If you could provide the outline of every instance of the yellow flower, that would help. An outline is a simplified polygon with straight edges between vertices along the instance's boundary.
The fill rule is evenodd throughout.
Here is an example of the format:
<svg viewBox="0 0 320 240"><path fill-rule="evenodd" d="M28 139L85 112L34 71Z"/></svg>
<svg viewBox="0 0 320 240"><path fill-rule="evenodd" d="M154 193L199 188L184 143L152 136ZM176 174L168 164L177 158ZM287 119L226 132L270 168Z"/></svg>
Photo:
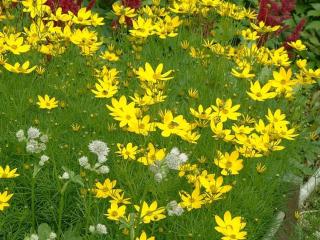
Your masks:
<svg viewBox="0 0 320 240"><path fill-rule="evenodd" d="M4 169L1 165L0 168L0 178L14 178L18 176L20 175L16 173L17 169L16 168L11 170L9 166L7 164L5 168Z"/></svg>
<svg viewBox="0 0 320 240"><path fill-rule="evenodd" d="M118 87L116 85L112 85L112 83L110 83L110 81L97 80L100 82L98 83L96 83L95 86L96 89L94 89L90 90L94 93L96 98L110 98L114 96L118 91Z"/></svg>
<svg viewBox="0 0 320 240"><path fill-rule="evenodd" d="M266 171L267 167L263 164L259 162L256 166L256 171L260 174L264 173Z"/></svg>
<svg viewBox="0 0 320 240"><path fill-rule="evenodd" d="M78 11L77 15L74 15L72 19L73 22L77 24L86 25L91 25L90 16L91 18L91 11L86 9L85 7L83 8L82 8ZM70 11L69 13L71 13Z"/></svg>
<svg viewBox="0 0 320 240"><path fill-rule="evenodd" d="M250 78L255 77L255 74L254 73L250 73L251 69L250 65L246 65L243 69L241 69L242 71L240 72L233 68L231 74L236 77L239 78Z"/></svg>
<svg viewBox="0 0 320 240"><path fill-rule="evenodd" d="M234 135L231 134L231 130L227 129L223 129L223 124L224 123L220 122L216 124L213 120L210 123L210 125L211 129L214 134L213 137L217 139L221 139L227 142L228 142L234 139Z"/></svg>
<svg viewBox="0 0 320 240"><path fill-rule="evenodd" d="M81 125L77 123L73 123L72 125L71 123L71 127L74 132L78 132L81 128Z"/></svg>
<svg viewBox="0 0 320 240"><path fill-rule="evenodd" d="M243 167L243 160L239 159L239 152L237 151L233 151L231 154L227 153L224 154L224 155L220 152L218 153L219 157L215 159L214 162L218 167L222 168L221 174L223 175L227 175L232 174L230 175L235 175L239 174L239 172Z"/></svg>
<svg viewBox="0 0 320 240"><path fill-rule="evenodd" d="M239 110L240 106L240 104L239 104L232 106L232 101L230 98L226 100L223 100L219 98L217 98L216 101L216 105L213 105L211 106L214 111L212 114L213 118L217 118L220 119L221 122L224 122L228 120L228 119L233 120L237 120L238 118L241 114L237 112Z"/></svg>
<svg viewBox="0 0 320 240"><path fill-rule="evenodd" d="M249 29L243 30L241 32L242 37L246 40L253 41L259 38L259 36L258 36L256 31L251 31L251 29L247 28Z"/></svg>
<svg viewBox="0 0 320 240"><path fill-rule="evenodd" d="M113 194L114 188L116 184L116 180L111 181L109 178L106 178L102 185L100 182L98 182L95 184L96 188L94 191L96 194L95 198L107 198Z"/></svg>
<svg viewBox="0 0 320 240"><path fill-rule="evenodd" d="M58 107L58 102L55 98L55 97L50 98L48 95L46 95L43 97L39 95L38 96L38 100L37 105L39 105L39 108L42 109L46 109L50 110L54 108Z"/></svg>
<svg viewBox="0 0 320 240"><path fill-rule="evenodd" d="M128 7L123 6L121 3L122 2L115 2L112 6L113 11L115 14L115 15L119 17L119 20L118 20L120 24L125 24L126 20L126 17L131 18L135 17L136 16L135 11L135 9Z"/></svg>
<svg viewBox="0 0 320 240"><path fill-rule="evenodd" d="M202 105L199 105L198 107L198 111L194 110L196 109L190 108L190 110L191 114L195 117L199 119L206 120L210 120L212 118L211 111L212 113L212 109L213 108L209 107L205 109L204 109Z"/></svg>
<svg viewBox="0 0 320 240"><path fill-rule="evenodd" d="M155 240L155 237L154 236L148 237L147 236L145 232L143 231L140 236L141 237L137 237L136 240Z"/></svg>
<svg viewBox="0 0 320 240"><path fill-rule="evenodd" d="M224 217L223 219L221 218L217 215L215 215L215 220L218 226L215 227L216 231L224 235L223 239L226 240L241 240L246 239L247 233L246 231L241 231L245 228L246 224L243 220L242 217L239 216L232 218L231 213L228 211L224 213Z"/></svg>
<svg viewBox="0 0 320 240"><path fill-rule="evenodd" d="M301 40L298 40L294 42L290 42L287 44L298 51L302 51L306 50L306 46L303 44Z"/></svg>
<svg viewBox="0 0 320 240"><path fill-rule="evenodd" d="M166 154L165 153L165 149L156 149L152 143L149 143L148 146L148 151L146 155L146 156L141 157L136 161L143 163L145 165L150 165L154 163L156 161L160 161L164 159Z"/></svg>
<svg viewBox="0 0 320 240"><path fill-rule="evenodd" d="M199 94L197 89L190 88L188 91L188 94L190 98L197 99L199 98Z"/></svg>
<svg viewBox="0 0 320 240"><path fill-rule="evenodd" d="M5 49L12 52L14 54L19 55L22 53L28 52L30 49L30 45L27 45L23 43L24 41L23 37L20 37L20 33L16 34L11 34L7 36L6 35L4 39L5 43Z"/></svg>
<svg viewBox="0 0 320 240"><path fill-rule="evenodd" d="M157 127L162 131L161 135L164 137L168 137L172 134L182 135L181 134L181 132L184 132L189 130L190 129L190 125L189 124L184 118L182 115L177 115L179 116L174 117L171 111L166 111L163 117L163 122L157 124Z"/></svg>
<svg viewBox="0 0 320 240"><path fill-rule="evenodd" d="M145 62L145 69L144 69L141 67L140 66L138 70L134 70L135 73L141 81L148 81L152 83L155 83L160 80L169 80L173 78L174 77L169 76L172 72L172 70L170 70L164 73L162 73L163 68L163 64L161 62L154 71L151 65L147 62L146 64Z"/></svg>
<svg viewBox="0 0 320 240"><path fill-rule="evenodd" d="M34 66L30 68L29 69L30 63L28 60L21 65L18 62L13 65L12 65L8 63L4 63L4 67L9 71L15 73L19 73L28 74L35 70L37 66Z"/></svg>
<svg viewBox="0 0 320 240"><path fill-rule="evenodd" d="M280 26L278 25L271 27L273 26L264 25L266 24L262 21L260 21L258 25L254 24L255 23L250 23L251 27L255 30L260 33L267 33L274 32L280 29Z"/></svg>
<svg viewBox="0 0 320 240"><path fill-rule="evenodd" d="M114 53L109 51L105 51L100 57L105 60L112 62L118 61L119 60L119 56L116 56L118 55Z"/></svg>
<svg viewBox="0 0 320 240"><path fill-rule="evenodd" d="M125 159L130 159L134 160L136 159L136 155L138 152L138 148L137 146L133 146L133 145L131 142L124 146L122 144L118 143L117 146L119 150L119 151L115 152L117 153Z"/></svg>
<svg viewBox="0 0 320 240"><path fill-rule="evenodd" d="M256 83L250 83L250 92L247 91L247 93L253 100L260 101L264 101L264 100L273 98L277 96L277 93L275 92L269 92L272 86L268 83L266 84L261 88L259 81L254 82Z"/></svg>
<svg viewBox="0 0 320 240"><path fill-rule="evenodd" d="M140 16L138 16L138 19L132 21L133 27L133 29L129 30L131 35L138 38L145 38L149 36L154 34L154 26L152 22L152 19L144 19Z"/></svg>
<svg viewBox="0 0 320 240"><path fill-rule="evenodd" d="M46 1L48 0L23 0L22 3L24 7L23 10L23 12L29 12L31 17L31 18L35 18L37 16L41 18L42 17L47 13L50 13L51 11L50 7L44 3L48 2Z"/></svg>
<svg viewBox="0 0 320 240"><path fill-rule="evenodd" d="M151 222L154 221L159 221L167 217L164 215L165 209L164 207L156 207L158 206L157 201L153 201L150 205L150 206L145 202L142 203L142 207L140 209L140 206L136 205L134 206L137 212L140 212L140 218L142 221L142 222L146 224Z"/></svg>
<svg viewBox="0 0 320 240"><path fill-rule="evenodd" d="M146 136L152 131L155 131L156 123L150 121L150 117L151 116L147 115L142 118L133 118L129 121L128 122L128 126L127 130L134 133L139 134Z"/></svg>
<svg viewBox="0 0 320 240"><path fill-rule="evenodd" d="M42 66L38 66L36 69L36 72L40 75L44 74L45 70Z"/></svg>
<svg viewBox="0 0 320 240"><path fill-rule="evenodd" d="M114 203L111 203L111 205L109 209L107 210L107 214L104 215L106 215L108 219L115 221L119 221L121 217L122 218L123 218L126 212L126 205L123 205L119 207L118 204Z"/></svg>
<svg viewBox="0 0 320 240"><path fill-rule="evenodd" d="M1 211L5 210L3 209L10 206L8 203L8 201L12 198L13 194L8 194L8 192L6 191L2 193L0 191L0 211Z"/></svg>
<svg viewBox="0 0 320 240"><path fill-rule="evenodd" d="M199 209L204 203L204 195L200 193L200 189L197 187L196 187L191 194L191 195L185 191L179 192L180 197L182 201L181 204L180 202L181 207L185 208L189 211L193 209Z"/></svg>
<svg viewBox="0 0 320 240"><path fill-rule="evenodd" d="M187 40L185 40L180 43L180 44L182 48L186 50L187 49L188 49L190 44L189 43Z"/></svg>

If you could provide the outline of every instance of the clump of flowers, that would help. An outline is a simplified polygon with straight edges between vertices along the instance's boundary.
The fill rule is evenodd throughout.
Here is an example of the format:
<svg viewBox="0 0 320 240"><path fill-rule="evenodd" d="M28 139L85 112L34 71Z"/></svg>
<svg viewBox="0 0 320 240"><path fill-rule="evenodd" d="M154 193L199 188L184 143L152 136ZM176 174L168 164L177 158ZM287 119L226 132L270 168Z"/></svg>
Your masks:
<svg viewBox="0 0 320 240"><path fill-rule="evenodd" d="M40 153L46 150L46 145L49 139L47 134L45 134L41 133L39 129L34 127L30 127L25 134L24 130L19 130L16 134L16 136L19 142L25 142L26 144L26 150L27 152L32 154L35 153Z"/></svg>
<svg viewBox="0 0 320 240"><path fill-rule="evenodd" d="M90 142L88 146L88 147L90 151L91 152L97 156L97 162L94 164L90 164L89 159L87 156L83 156L78 159L80 166L87 170L93 171L100 174L105 174L109 173L109 168L105 163L110 150L105 142L99 140L95 140L91 142Z"/></svg>
<svg viewBox="0 0 320 240"><path fill-rule="evenodd" d="M155 161L154 164L150 165L150 171L154 173L154 177L157 182L161 182L166 177L169 172L169 170L179 170L181 166L187 162L188 158L187 154L183 153L180 152L178 148L176 148L176 147L172 149L162 161Z"/></svg>

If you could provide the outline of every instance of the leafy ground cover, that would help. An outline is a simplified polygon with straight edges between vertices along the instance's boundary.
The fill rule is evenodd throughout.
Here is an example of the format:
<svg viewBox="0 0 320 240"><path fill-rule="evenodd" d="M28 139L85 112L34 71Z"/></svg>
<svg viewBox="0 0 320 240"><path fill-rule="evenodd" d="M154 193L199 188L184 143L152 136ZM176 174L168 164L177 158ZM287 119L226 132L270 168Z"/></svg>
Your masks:
<svg viewBox="0 0 320 240"><path fill-rule="evenodd" d="M274 42L257 45L261 36L276 34L280 26L270 26L256 20L255 9L247 9L221 0L164 3L157 1L151 3L115 2L112 11L101 14L102 10L93 8L93 1L88 5L67 1L26 0L22 1L2 1L1 6L0 61L1 65L0 98L1 160L0 167L0 233L3 239L222 239L261 239L272 224L274 214L285 207L283 203L290 188L288 181L296 172L292 170L307 171L298 163L305 151L314 156L318 132L310 129L304 112L310 89L320 76L320 69L309 65L298 53L307 49L301 41L289 42L290 50Z"/></svg>

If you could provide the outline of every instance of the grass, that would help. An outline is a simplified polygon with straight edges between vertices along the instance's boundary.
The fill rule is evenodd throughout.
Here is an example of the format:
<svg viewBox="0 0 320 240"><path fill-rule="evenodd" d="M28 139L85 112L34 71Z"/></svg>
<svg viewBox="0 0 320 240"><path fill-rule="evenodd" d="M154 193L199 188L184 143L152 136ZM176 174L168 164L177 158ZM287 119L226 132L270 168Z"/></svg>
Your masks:
<svg viewBox="0 0 320 240"><path fill-rule="evenodd" d="M200 129L201 137L197 144L190 144L177 137L162 138L159 130L147 136L141 136L118 129L110 130L110 124L117 124L110 115L105 105L110 103L110 99L96 99L90 90L96 81L93 69L102 65L96 56L86 58L81 55L77 47L70 45L65 53L48 61L38 53L32 52L22 56L8 55L8 62L27 60L34 62L42 61L46 71L42 76L34 72L28 75L21 75L10 73L3 68L0 77L0 157L2 166L7 164L18 169L20 176L13 180L0 180L0 190L8 189L14 193L10 208L2 213L0 219L0 239L21 240L33 229L32 217L34 213L36 226L47 222L56 232L59 224L59 208L63 201L62 222L62 232L70 229L88 239L125 239L123 233L119 230L119 226L105 217L109 204L105 199L97 199L87 190L92 188L97 180L103 181L106 177L117 180L117 185L136 204L144 200L150 203L157 199L159 206L165 206L171 200L180 200L178 191L185 190L189 192L193 189L184 179L178 177L175 172L171 172L166 180L157 184L148 168L136 162L123 160L115 152L117 143L131 143L146 147L148 143L152 142L169 150L176 145L182 151L188 153L191 163L198 163L200 168L217 174L221 171L212 163L218 150L232 151L232 145L215 140L210 129ZM297 101L289 102L283 99L272 99L262 103L249 99L246 93L250 82L232 77L230 73L233 63L223 57L211 56L206 67L198 60L192 58L180 46L181 40L188 40L192 46L200 46L203 40L200 30L181 27L177 37L164 40L155 37L148 40L144 47L139 60L135 59L131 46L125 38L120 35L112 36L116 46L124 51L119 62L110 64L120 70L120 90L116 97L123 95L130 96L137 90L138 80L128 74L133 72L128 62L136 68L148 61L153 66L164 62L165 70L174 69L174 79L169 81L166 93L168 97L165 102L151 107L150 111L152 118L157 119L159 110L173 109L191 121L189 107L196 107L201 104L207 107L215 103L216 98L231 98L234 104L241 104L240 112L256 118L264 118L268 108L275 110L279 108L284 112L291 123L300 123L302 115L295 116L293 109ZM276 211L283 208L288 188L283 179L289 169L293 156L299 156L305 139L303 134L294 141L284 141L285 150L273 153L260 159L246 159L244 168L239 175L225 177L224 182L235 185L233 189L224 199L186 213L179 217L168 217L164 220L143 226L138 226L137 233L144 229L157 239L220 239L221 235L214 230L215 225L214 215L222 216L227 209L234 215L241 216L246 220L249 239L261 239L270 226ZM31 206L32 165L38 162L35 156L25 154L23 145L17 142L15 134L18 129L26 129L31 126L35 126L50 136L46 152L50 158L49 164L42 169L35 180L35 209L33 214ZM96 138L107 143L111 150L107 160L111 172L106 176L97 175L81 170L77 160L81 155L89 155L87 145ZM63 172L63 166L81 175L84 182L84 188L70 182L63 199L59 193L64 183L58 178ZM228 19L221 21L221 35L215 35L216 40L223 43L229 43L234 35L239 23ZM36 104L37 96L46 94L56 97L64 105L50 111L39 109ZM107 224L108 236L100 236L88 234L89 226L98 223ZM190 99L187 94L189 88L197 89L200 96L198 100ZM258 174L255 168L258 161L266 164L267 170L264 174ZM72 131L73 123L81 126L79 131ZM201 155L209 160L204 163L197 162ZM129 81L129 88L124 85L125 79ZM304 98L297 93L297 99ZM272 76L269 70L268 77Z"/></svg>

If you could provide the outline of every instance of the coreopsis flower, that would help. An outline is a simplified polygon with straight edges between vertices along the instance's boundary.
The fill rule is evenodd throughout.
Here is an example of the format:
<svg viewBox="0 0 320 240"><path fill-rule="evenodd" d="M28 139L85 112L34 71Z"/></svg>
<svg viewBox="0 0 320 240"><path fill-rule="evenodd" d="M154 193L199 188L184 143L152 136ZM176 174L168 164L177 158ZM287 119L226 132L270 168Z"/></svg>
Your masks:
<svg viewBox="0 0 320 240"><path fill-rule="evenodd" d="M10 206L8 202L8 201L12 198L13 194L8 194L8 192L6 191L1 193L0 191L0 211L4 211L4 209Z"/></svg>
<svg viewBox="0 0 320 240"><path fill-rule="evenodd" d="M288 42L287 44L291 47L297 50L298 51L302 51L306 50L306 46L303 44L301 40L298 40L294 42Z"/></svg>
<svg viewBox="0 0 320 240"><path fill-rule="evenodd" d="M16 33L18 34L11 34L7 35L4 37L5 47L6 50L11 52L16 55L20 55L22 53L28 52L30 49L30 45L26 44L24 44L24 40L23 37L20 37L20 33Z"/></svg>
<svg viewBox="0 0 320 240"><path fill-rule="evenodd" d="M103 184L99 182L98 182L95 184L96 188L95 187L94 191L96 194L96 198L106 198L110 197L113 191L116 184L116 180L111 181L109 178L106 178Z"/></svg>
<svg viewBox="0 0 320 240"><path fill-rule="evenodd" d="M259 25L253 24L255 23L250 23L251 27L255 30L260 33L267 33L274 32L280 29L280 26L279 25L273 26L269 26L264 23L266 22L261 21L257 24Z"/></svg>
<svg viewBox="0 0 320 240"><path fill-rule="evenodd" d="M261 87L260 83L261 82L257 81L253 83L251 81L250 86L250 92L247 91L247 93L251 98L252 99L258 101L264 101L264 100L273 98L277 96L277 93L275 92L270 92L270 90L272 86L270 83L268 83Z"/></svg>
<svg viewBox="0 0 320 240"><path fill-rule="evenodd" d="M138 146L134 146L131 142L124 146L122 144L118 143L117 146L119 150L115 153L118 153L124 159L130 159L134 160L136 159L136 155L138 152Z"/></svg>
<svg viewBox="0 0 320 240"><path fill-rule="evenodd" d="M30 13L31 18L35 18L37 15L40 19L41 18L47 13L50 13L51 11L50 7L44 4L48 1L46 0L23 0L22 3L24 7L22 12L26 12Z"/></svg>
<svg viewBox="0 0 320 240"><path fill-rule="evenodd" d="M260 163L259 162L256 166L256 171L260 174L264 173L267 169L267 168L264 164Z"/></svg>
<svg viewBox="0 0 320 240"><path fill-rule="evenodd" d="M193 99L198 99L199 98L199 94L197 89L190 88L188 91L188 96Z"/></svg>
<svg viewBox="0 0 320 240"><path fill-rule="evenodd" d="M224 217L223 219L221 218L217 215L215 215L215 220L218 226L215 227L216 231L224 235L223 239L226 240L241 240L246 239L247 233L246 231L241 231L245 228L246 224L243 220L242 217L237 216L237 217L232 218L231 213L228 211L224 213Z"/></svg>
<svg viewBox="0 0 320 240"><path fill-rule="evenodd" d="M12 65L8 63L4 63L4 67L9 71L15 73L29 74L30 73L35 70L37 66L34 66L30 68L29 69L30 63L28 60L21 65L17 62L13 65Z"/></svg>
<svg viewBox="0 0 320 240"><path fill-rule="evenodd" d="M118 16L118 20L120 24L125 24L126 22L126 18L132 18L136 16L135 9L128 7L124 6L121 2L115 2L112 6L113 11L116 16Z"/></svg>
<svg viewBox="0 0 320 240"><path fill-rule="evenodd" d="M145 19L140 16L139 15L137 20L132 20L132 25L133 25L131 30L129 30L130 34L135 37L140 38L146 38L149 36L154 34L154 26L152 22L152 19L148 18L149 19Z"/></svg>
<svg viewBox="0 0 320 240"><path fill-rule="evenodd" d="M243 30L242 29L241 34L244 39L250 41L254 41L258 39L260 37L257 35L258 33L257 31L253 31L249 28L245 30Z"/></svg>
<svg viewBox="0 0 320 240"><path fill-rule="evenodd" d="M233 68L231 74L236 77L239 78L250 78L255 77L255 74L250 72L251 70L251 69L250 65L248 65L238 71L237 70Z"/></svg>
<svg viewBox="0 0 320 240"><path fill-rule="evenodd" d="M202 105L200 104L198 107L198 111L192 108L190 108L190 111L193 116L199 119L205 120L209 120L213 117L211 115L212 109L213 108L209 107L205 109L204 109Z"/></svg>
<svg viewBox="0 0 320 240"><path fill-rule="evenodd" d="M160 161L164 159L165 157L165 149L156 149L154 145L151 143L149 143L148 146L147 150L146 155L141 157L137 159L137 161L142 163L145 165L151 165L156 161Z"/></svg>
<svg viewBox="0 0 320 240"><path fill-rule="evenodd" d="M228 119L233 120L237 120L238 118L241 114L237 112L239 110L240 106L240 104L239 104L232 106L233 104L231 99L223 100L219 98L217 98L216 101L216 105L213 105L211 106L213 110L212 115L213 119L217 118L222 122L224 122L228 120Z"/></svg>
<svg viewBox="0 0 320 240"><path fill-rule="evenodd" d="M205 198L204 194L201 194L200 190L197 186L190 195L189 193L188 193L184 191L180 192L179 193L182 202L180 202L180 206L187 209L189 211L193 209L199 209L205 203L204 198Z"/></svg>
<svg viewBox="0 0 320 240"><path fill-rule="evenodd" d="M17 168L13 169L9 169L11 168L7 165L6 166L4 169L1 165L0 168L0 178L14 178L18 176L20 175L17 172L16 174Z"/></svg>
<svg viewBox="0 0 320 240"><path fill-rule="evenodd" d="M222 169L221 174L224 175L235 175L239 174L239 172L243 167L243 161L242 159L238 159L239 157L239 152L237 151L233 151L231 154L227 153L224 154L224 155L220 152L218 153L219 157L215 159L214 162L218 167Z"/></svg>
<svg viewBox="0 0 320 240"><path fill-rule="evenodd" d="M60 102L56 100L55 97L50 98L48 95L46 95L43 97L39 95L38 96L38 100L37 105L39 105L39 108L42 109L46 109L50 110L55 108L58 107L58 102Z"/></svg>
<svg viewBox="0 0 320 240"><path fill-rule="evenodd" d="M155 70L154 71L152 67L148 62L146 63L145 64L145 69L144 69L141 67L140 66L138 70L134 70L135 73L141 81L149 81L153 83L155 83L160 80L169 80L173 78L172 76L168 76L174 71L172 70L170 70L164 73L162 73L163 68L163 64L161 63L157 66Z"/></svg>
<svg viewBox="0 0 320 240"><path fill-rule="evenodd" d="M118 204L114 203L112 203L110 207L109 209L108 207L107 213L104 215L109 219L114 221L118 221L125 216L126 210L126 205L118 206Z"/></svg>
<svg viewBox="0 0 320 240"><path fill-rule="evenodd" d="M229 129L224 129L223 123L221 122L220 122L216 124L213 119L212 121L211 119L210 126L210 127L213 133L214 133L213 137L216 139L222 139L227 142L228 142L234 139L234 135L231 134L231 130Z"/></svg>
<svg viewBox="0 0 320 240"><path fill-rule="evenodd" d="M155 240L155 237L154 236L148 237L147 236L145 232L143 230L141 234L139 238L138 236L135 240Z"/></svg>
<svg viewBox="0 0 320 240"><path fill-rule="evenodd" d="M136 210L136 211L140 213L140 219L141 219L143 223L147 224L154 221L159 221L167 217L164 215L165 209L164 207L159 207L158 209L158 205L157 201L153 201L150 205L150 207L144 200L141 207L137 205L134 206Z"/></svg>

